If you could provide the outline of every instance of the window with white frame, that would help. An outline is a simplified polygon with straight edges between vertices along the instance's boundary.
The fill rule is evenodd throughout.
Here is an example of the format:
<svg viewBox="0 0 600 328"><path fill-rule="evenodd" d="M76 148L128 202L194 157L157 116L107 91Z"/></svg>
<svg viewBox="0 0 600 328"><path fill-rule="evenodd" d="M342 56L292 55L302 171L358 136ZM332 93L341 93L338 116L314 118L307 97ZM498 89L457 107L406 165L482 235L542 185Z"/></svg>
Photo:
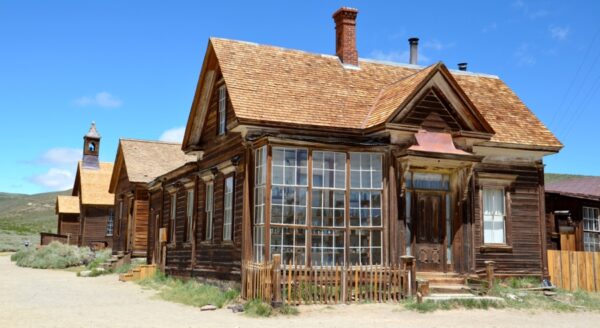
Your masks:
<svg viewBox="0 0 600 328"><path fill-rule="evenodd" d="M345 231L346 224L345 219L346 175L346 153L315 151L312 154L312 178L313 182L311 212L312 221L311 256L312 265L344 265Z"/></svg>
<svg viewBox="0 0 600 328"><path fill-rule="evenodd" d="M350 211L349 215L350 219L350 253L349 260L351 265L373 265L382 263L382 191L383 187L382 168L382 155L377 153L350 153Z"/></svg>
<svg viewBox="0 0 600 328"><path fill-rule="evenodd" d="M176 214L177 208L176 210L177 204L177 197L176 192L172 194L171 195L171 206L170 211L171 209L170 216L170 241L171 243L175 243L176 239Z"/></svg>
<svg viewBox="0 0 600 328"><path fill-rule="evenodd" d="M271 220L271 255L280 253L283 264L292 261L299 264L305 264L306 247L305 238L306 230L293 228L289 226L306 226L308 181L308 150L299 148L292 148L274 147L272 157Z"/></svg>
<svg viewBox="0 0 600 328"><path fill-rule="evenodd" d="M264 259L265 235L264 227L265 221L266 193L267 150L267 146L263 146L255 150L254 155L255 168L254 185L254 212L253 245L253 257L256 262L262 262Z"/></svg>
<svg viewBox="0 0 600 328"><path fill-rule="evenodd" d="M226 123L227 101L227 90L225 85L219 86L218 93L218 135L222 135L226 133Z"/></svg>
<svg viewBox="0 0 600 328"><path fill-rule="evenodd" d="M114 210L113 208L109 208L108 211L108 218L106 228L106 236L111 236L113 235L114 225Z"/></svg>
<svg viewBox="0 0 600 328"><path fill-rule="evenodd" d="M582 213L583 215L584 247L584 251L593 252L600 252L600 226L599 209L590 207L583 207Z"/></svg>
<svg viewBox="0 0 600 328"><path fill-rule="evenodd" d="M225 179L224 184L224 210L223 233L223 241L232 241L232 233L233 211L233 206L234 184L234 176L230 176Z"/></svg>
<svg viewBox="0 0 600 328"><path fill-rule="evenodd" d="M213 240L213 211L214 201L213 182L211 181L206 183L205 196L205 240Z"/></svg>
<svg viewBox="0 0 600 328"><path fill-rule="evenodd" d="M187 193L187 214L186 212L187 218L186 237L186 241L191 241L193 234L193 226L194 204L194 190L188 190Z"/></svg>
<svg viewBox="0 0 600 328"><path fill-rule="evenodd" d="M500 188L485 188L482 190L483 198L483 228L484 232L483 239L485 244L506 244L505 226L506 216L505 193L504 189Z"/></svg>

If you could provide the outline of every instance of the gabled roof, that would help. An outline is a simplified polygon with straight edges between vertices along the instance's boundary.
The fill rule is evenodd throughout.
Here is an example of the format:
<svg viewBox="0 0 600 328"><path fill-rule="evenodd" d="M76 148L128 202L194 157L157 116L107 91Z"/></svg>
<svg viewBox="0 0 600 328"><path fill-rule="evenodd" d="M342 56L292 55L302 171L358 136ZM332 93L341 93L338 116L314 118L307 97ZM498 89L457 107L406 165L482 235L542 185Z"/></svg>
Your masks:
<svg viewBox="0 0 600 328"><path fill-rule="evenodd" d="M56 203L56 214L79 214L80 210L79 197L72 196L58 195Z"/></svg>
<svg viewBox="0 0 600 328"><path fill-rule="evenodd" d="M181 144L157 141L126 139L120 139L114 169L112 173L110 184L110 192L114 193L118 182L120 170L125 169L130 182L135 183L148 183L157 177L181 166L188 162L196 161L196 157L185 154L181 149Z"/></svg>
<svg viewBox="0 0 600 328"><path fill-rule="evenodd" d="M76 184L73 190L73 196L76 196L78 191L77 184L79 184L81 193L78 195L81 199L81 205L114 205L114 195L109 192L109 186L113 167L113 163L99 162L99 169L89 169L81 167L83 162L79 161L75 183Z"/></svg>
<svg viewBox="0 0 600 328"><path fill-rule="evenodd" d="M600 200L600 177L579 177L553 182L546 184L545 189L547 193L553 193L573 197L596 200Z"/></svg>
<svg viewBox="0 0 600 328"><path fill-rule="evenodd" d="M376 127L386 121L396 108L428 74L432 67L426 68L414 65L392 64L360 59L358 69L345 68L336 56L309 53L301 51L211 37L184 139L184 150L192 144L191 131L199 128L194 125L194 118L197 114L208 62L216 60L225 82L236 117L240 123L280 126L291 126L311 128L332 128L357 132ZM495 133L491 139L492 142L525 146L559 149L563 146L556 138L521 101L508 86L496 76L450 71L457 84Z"/></svg>

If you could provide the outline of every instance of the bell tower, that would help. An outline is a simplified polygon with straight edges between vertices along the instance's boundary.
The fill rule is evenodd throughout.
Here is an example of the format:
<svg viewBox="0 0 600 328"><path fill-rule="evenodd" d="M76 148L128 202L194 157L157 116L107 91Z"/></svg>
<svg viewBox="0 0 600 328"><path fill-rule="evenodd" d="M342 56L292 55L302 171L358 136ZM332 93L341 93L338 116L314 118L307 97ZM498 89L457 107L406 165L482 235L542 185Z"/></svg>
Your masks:
<svg viewBox="0 0 600 328"><path fill-rule="evenodd" d="M95 122L92 122L89 132L83 136L84 141L83 156L82 167L88 169L99 169L99 156L100 142L101 136L97 131Z"/></svg>

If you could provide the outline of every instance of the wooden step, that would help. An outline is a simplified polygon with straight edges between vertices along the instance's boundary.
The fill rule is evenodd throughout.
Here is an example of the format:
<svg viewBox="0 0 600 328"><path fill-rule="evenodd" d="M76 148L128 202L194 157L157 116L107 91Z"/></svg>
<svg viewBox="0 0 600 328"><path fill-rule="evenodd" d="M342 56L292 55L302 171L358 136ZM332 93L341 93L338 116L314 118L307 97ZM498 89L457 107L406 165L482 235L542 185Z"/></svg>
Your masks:
<svg viewBox="0 0 600 328"><path fill-rule="evenodd" d="M450 284L430 283L429 288L430 294L471 294L471 288L463 284Z"/></svg>

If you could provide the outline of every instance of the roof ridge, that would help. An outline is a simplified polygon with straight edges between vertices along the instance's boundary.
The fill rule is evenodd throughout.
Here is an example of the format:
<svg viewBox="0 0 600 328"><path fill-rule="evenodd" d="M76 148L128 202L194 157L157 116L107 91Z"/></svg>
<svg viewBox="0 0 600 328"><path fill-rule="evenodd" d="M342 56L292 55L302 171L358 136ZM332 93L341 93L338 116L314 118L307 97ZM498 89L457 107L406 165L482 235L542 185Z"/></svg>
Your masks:
<svg viewBox="0 0 600 328"><path fill-rule="evenodd" d="M119 141L128 141L141 142L159 144L179 145L182 145L182 143L172 142L168 141L154 140L141 139L131 138L120 138Z"/></svg>
<svg viewBox="0 0 600 328"><path fill-rule="evenodd" d="M364 129L369 119L380 99L383 93L399 83L415 77L417 75L427 71L428 69L432 70L427 73L425 78L431 74L436 68L439 69L443 64L440 60L438 62L429 66L423 68L411 74L382 87L377 97L370 107L369 111L365 117L361 124L361 128ZM421 80L408 95L408 96L412 95L415 91L421 84L424 80ZM397 105L401 105L404 101L402 103Z"/></svg>

